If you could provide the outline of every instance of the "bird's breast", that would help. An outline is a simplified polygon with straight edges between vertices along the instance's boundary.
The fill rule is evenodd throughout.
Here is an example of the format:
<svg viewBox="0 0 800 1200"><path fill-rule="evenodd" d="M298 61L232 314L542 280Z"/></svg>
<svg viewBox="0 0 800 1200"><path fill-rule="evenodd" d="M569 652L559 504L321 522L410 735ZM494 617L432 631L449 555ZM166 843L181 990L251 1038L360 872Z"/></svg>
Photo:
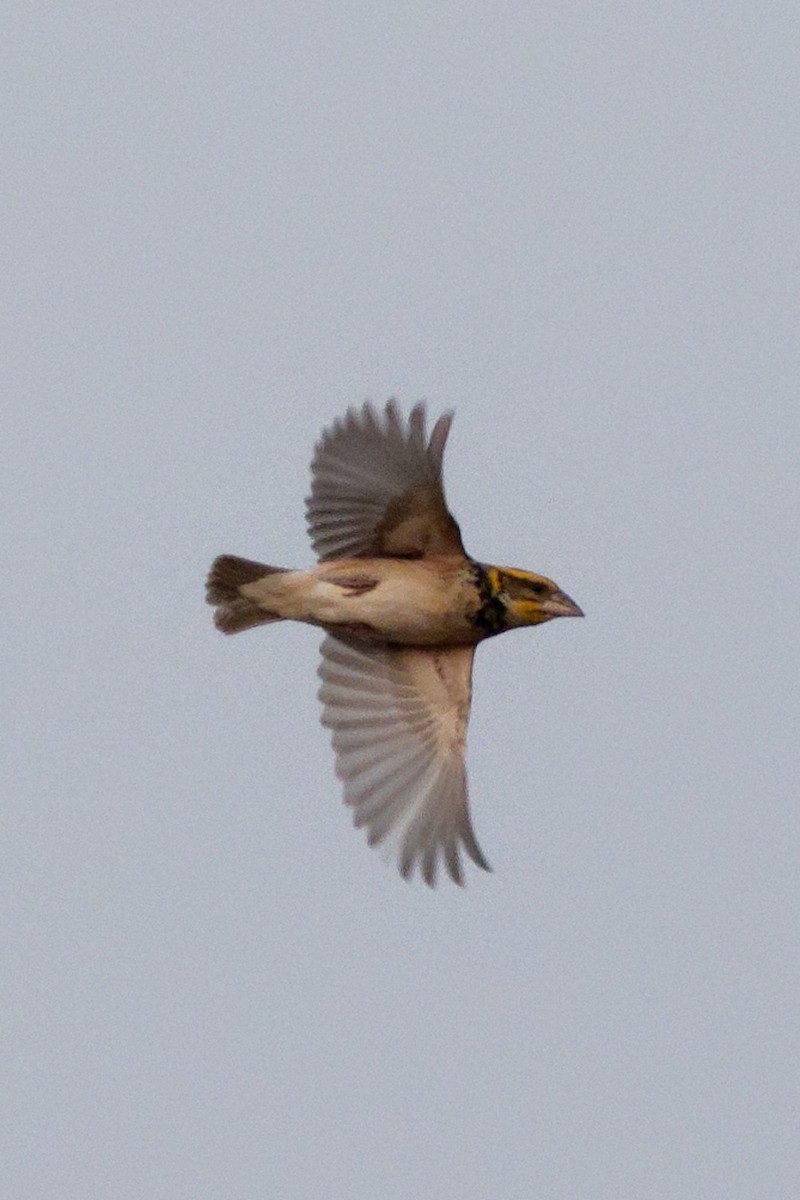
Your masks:
<svg viewBox="0 0 800 1200"><path fill-rule="evenodd" d="M364 559L321 564L313 573L314 578L309 597L310 616L314 622L333 629L336 625L362 627L384 640L408 645L469 644L484 636L469 617L475 604L469 571L461 562L443 561L370 560Z"/></svg>

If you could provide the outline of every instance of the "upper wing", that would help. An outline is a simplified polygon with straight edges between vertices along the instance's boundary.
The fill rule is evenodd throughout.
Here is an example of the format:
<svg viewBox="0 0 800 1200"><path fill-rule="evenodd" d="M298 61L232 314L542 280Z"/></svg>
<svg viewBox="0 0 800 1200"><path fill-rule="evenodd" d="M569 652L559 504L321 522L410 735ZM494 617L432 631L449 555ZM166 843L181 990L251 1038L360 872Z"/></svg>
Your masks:
<svg viewBox="0 0 800 1200"><path fill-rule="evenodd" d="M434 885L440 855L452 880L463 882L459 842L479 867L490 869L475 839L468 810L464 754L471 693L473 647L423 649L373 645L327 636L322 645L321 679L322 723L331 730L338 776L344 781L344 801L354 808L354 824L367 827L371 846L392 834L397 847L400 872L407 878L418 861L426 883Z"/></svg>
<svg viewBox="0 0 800 1200"><path fill-rule="evenodd" d="M414 406L406 427L393 400L380 417L368 402L359 412L352 409L325 432L316 448L312 464L312 489L307 501L307 519L313 546L319 559L390 556L420 557L426 554L464 554L458 524L447 509L441 481L442 457L453 414L445 414L438 419L428 441L426 437L424 403Z"/></svg>

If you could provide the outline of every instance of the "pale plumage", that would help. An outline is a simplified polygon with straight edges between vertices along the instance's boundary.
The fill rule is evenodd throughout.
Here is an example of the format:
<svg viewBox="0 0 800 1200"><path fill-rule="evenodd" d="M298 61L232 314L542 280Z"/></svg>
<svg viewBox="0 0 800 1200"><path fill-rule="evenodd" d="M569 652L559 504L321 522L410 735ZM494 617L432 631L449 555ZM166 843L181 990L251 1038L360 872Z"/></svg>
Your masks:
<svg viewBox="0 0 800 1200"><path fill-rule="evenodd" d="M320 672L323 724L331 730L337 770L357 826L366 828L369 844L388 842L395 848L401 873L407 878L417 866L426 882L433 885L441 861L453 880L462 883L461 849L480 867L489 869L470 824L464 759L474 650L478 641L510 628L582 613L551 581L532 573L477 564L465 553L458 526L446 506L441 479L442 457L452 415L441 416L427 438L424 406L416 405L405 424L392 401L380 417L369 404L336 421L317 446L312 464L312 490L307 502L309 533L320 564L308 571L287 571L231 556L217 558L209 576L208 601L218 606L214 622L226 633L289 618L326 628Z"/></svg>
<svg viewBox="0 0 800 1200"><path fill-rule="evenodd" d="M391 834L398 851L401 873L407 876L418 861L425 881L434 884L440 855L454 881L462 882L459 842L480 867L489 867L476 842L468 812L464 758L474 647L447 647L433 650L357 644L329 636L323 641L320 698L323 703L322 723L331 730L338 774L344 784L345 803L353 807L355 825L366 827L369 843L374 845Z"/></svg>

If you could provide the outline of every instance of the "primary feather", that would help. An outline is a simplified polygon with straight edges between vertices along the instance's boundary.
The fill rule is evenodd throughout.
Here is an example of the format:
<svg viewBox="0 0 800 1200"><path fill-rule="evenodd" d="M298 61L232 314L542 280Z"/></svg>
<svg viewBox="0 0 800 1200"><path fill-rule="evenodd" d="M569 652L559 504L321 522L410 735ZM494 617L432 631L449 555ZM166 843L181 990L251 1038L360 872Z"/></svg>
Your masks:
<svg viewBox="0 0 800 1200"><path fill-rule="evenodd" d="M338 774L344 784L345 803L353 807L355 824L366 828L370 844L381 842L391 834L398 851L401 871L407 877L418 864L426 883L434 884L440 857L456 883L464 880L458 851L461 844L478 866L490 869L476 841L469 816L464 758L471 691L473 647L453 647L430 650L403 647L367 646L328 636L323 643L320 698L323 703L322 723L331 730Z"/></svg>
<svg viewBox="0 0 800 1200"><path fill-rule="evenodd" d="M312 489L307 501L307 520L312 543L319 560L387 555L416 558L425 554L465 554L457 524L447 509L441 479L442 457L453 414L445 414L438 420L428 441L426 435L424 405L414 407L405 428L394 403L389 403L381 419L368 403L358 414L352 410L322 435L312 462Z"/></svg>

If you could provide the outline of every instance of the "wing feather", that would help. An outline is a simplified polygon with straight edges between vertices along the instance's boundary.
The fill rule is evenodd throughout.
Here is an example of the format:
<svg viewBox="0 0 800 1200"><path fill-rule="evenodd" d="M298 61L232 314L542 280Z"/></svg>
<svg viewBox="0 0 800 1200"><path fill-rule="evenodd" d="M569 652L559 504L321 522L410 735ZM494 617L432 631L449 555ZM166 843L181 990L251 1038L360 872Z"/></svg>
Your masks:
<svg viewBox="0 0 800 1200"><path fill-rule="evenodd" d="M463 883L459 847L482 869L490 869L475 837L469 816L464 758L471 691L473 647L431 648L381 646L328 636L322 644L321 680L322 722L332 733L337 772L344 784L344 801L354 809L354 825L366 828L369 845L389 840L396 846L400 872L408 878L418 866L425 881L433 886L441 861L452 880Z"/></svg>
<svg viewBox="0 0 800 1200"><path fill-rule="evenodd" d="M390 401L380 416L368 402L359 410L351 409L322 435L312 462L312 489L307 501L307 519L312 542L318 558L395 556L418 557L427 554L464 554L458 525L447 508L442 485L442 457L452 418L450 412L440 417L427 440L424 404L414 406L405 424L395 402Z"/></svg>

